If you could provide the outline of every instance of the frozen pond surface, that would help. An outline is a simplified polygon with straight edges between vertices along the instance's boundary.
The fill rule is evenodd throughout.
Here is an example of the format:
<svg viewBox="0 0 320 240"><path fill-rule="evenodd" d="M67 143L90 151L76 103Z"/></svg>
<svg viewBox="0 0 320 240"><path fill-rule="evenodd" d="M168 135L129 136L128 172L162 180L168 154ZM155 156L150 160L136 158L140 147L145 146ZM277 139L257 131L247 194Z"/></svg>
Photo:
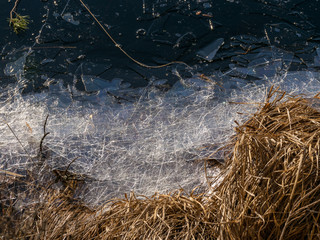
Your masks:
<svg viewBox="0 0 320 240"><path fill-rule="evenodd" d="M78 90L85 90L80 75L93 75L105 80L119 78L135 87L147 85L152 78L166 79L171 86L179 79L172 71L177 67L185 77L190 77L197 72L209 75L218 70L229 71L229 64L247 65L250 60L251 53L255 54L262 48L271 45L287 51L294 52L294 64L290 65L294 69L306 69L313 62L319 42L320 24L318 20L319 0L309 1L293 0L289 1L271 0L236 0L232 1L222 0L213 1L205 0L128 0L110 1L106 3L96 0L86 3L92 11L118 43L131 55L138 60L149 65L157 65L174 61L182 61L191 66L192 70L181 64L159 69L145 69L135 64L126 57L103 32L94 21L79 1L40 1L32 0L32 9L27 1L20 1L17 11L22 15L30 15L29 29L24 33L17 36L8 26L7 18L14 3L5 1L0 3L0 12L3 17L0 26L2 36L0 43L2 58L0 64L1 68L20 57L22 52L29 48L33 50L28 56L26 65L27 91L40 91L47 86L42 85L48 78L61 79L67 84L74 84ZM0 76L3 83L14 81L1 73Z"/></svg>

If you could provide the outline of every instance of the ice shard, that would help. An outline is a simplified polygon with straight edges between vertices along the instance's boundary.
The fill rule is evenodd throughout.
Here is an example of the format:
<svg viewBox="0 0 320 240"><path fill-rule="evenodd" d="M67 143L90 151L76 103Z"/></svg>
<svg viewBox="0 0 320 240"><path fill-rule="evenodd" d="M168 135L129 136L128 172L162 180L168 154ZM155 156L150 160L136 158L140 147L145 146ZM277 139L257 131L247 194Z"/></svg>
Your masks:
<svg viewBox="0 0 320 240"><path fill-rule="evenodd" d="M213 61L214 58L216 54L220 48L224 43L224 39L223 38L219 38L205 47L201 49L197 52L197 56L199 56L201 58L210 62Z"/></svg>

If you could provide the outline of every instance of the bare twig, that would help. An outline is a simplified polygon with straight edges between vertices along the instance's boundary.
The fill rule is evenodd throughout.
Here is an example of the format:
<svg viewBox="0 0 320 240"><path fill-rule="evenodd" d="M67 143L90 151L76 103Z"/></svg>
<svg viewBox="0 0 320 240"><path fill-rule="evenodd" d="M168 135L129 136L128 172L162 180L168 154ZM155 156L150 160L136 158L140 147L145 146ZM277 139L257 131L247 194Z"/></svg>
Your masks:
<svg viewBox="0 0 320 240"><path fill-rule="evenodd" d="M43 159L43 144L44 140L49 133L50 132L46 132L46 128L47 122L49 115L47 115L44 123L43 130L43 136L40 141L39 147L39 151L38 155L40 159L41 162Z"/></svg>
<svg viewBox="0 0 320 240"><path fill-rule="evenodd" d="M24 177L24 176L13 172L1 169L0 168L0 173L4 173L4 174L16 177Z"/></svg>
<svg viewBox="0 0 320 240"><path fill-rule="evenodd" d="M20 1L21 0L16 0L14 5L11 11L10 12L10 22L11 22L13 17L13 13L16 14L16 9L18 5L18 4Z"/></svg>
<svg viewBox="0 0 320 240"><path fill-rule="evenodd" d="M82 5L88 12L94 20L109 38L119 50L135 63L143 67L152 69L156 69L161 68L174 64L182 64L188 67L188 68L192 68L190 66L185 63L181 61L173 61L162 65L154 66L148 65L141 62L137 60L126 52L121 46L119 43L117 43L111 35L96 17L91 11L85 3L81 0L79 0Z"/></svg>
<svg viewBox="0 0 320 240"><path fill-rule="evenodd" d="M5 123L16 139L25 152L28 156L31 161L32 159L29 153L24 146L16 134L7 122L4 120Z"/></svg>

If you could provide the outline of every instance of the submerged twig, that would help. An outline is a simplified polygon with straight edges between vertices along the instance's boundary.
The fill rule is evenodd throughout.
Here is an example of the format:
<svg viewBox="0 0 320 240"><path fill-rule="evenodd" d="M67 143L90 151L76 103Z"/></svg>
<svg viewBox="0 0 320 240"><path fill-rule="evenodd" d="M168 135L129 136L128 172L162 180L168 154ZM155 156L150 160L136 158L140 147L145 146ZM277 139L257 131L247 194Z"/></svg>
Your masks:
<svg viewBox="0 0 320 240"><path fill-rule="evenodd" d="M94 20L105 33L114 44L115 46L116 47L130 59L137 64L143 67L147 68L156 69L161 68L175 64L181 64L185 65L189 68L191 68L190 66L185 63L181 61L173 61L162 65L154 66L148 65L141 62L137 60L130 55L123 49L119 43L117 43L111 35L96 17L82 0L79 0L80 2L83 6L88 12Z"/></svg>

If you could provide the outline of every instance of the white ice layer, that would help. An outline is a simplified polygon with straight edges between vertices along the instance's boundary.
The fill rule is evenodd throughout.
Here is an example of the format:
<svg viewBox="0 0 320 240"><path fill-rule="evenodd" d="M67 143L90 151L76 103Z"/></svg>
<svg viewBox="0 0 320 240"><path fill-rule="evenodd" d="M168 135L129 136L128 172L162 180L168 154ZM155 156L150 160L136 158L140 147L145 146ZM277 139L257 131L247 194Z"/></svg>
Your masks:
<svg viewBox="0 0 320 240"><path fill-rule="evenodd" d="M18 86L10 86L2 90L0 110L0 130L1 134L0 145L0 169L14 171L32 168L38 152L40 141L43 135L45 118L49 114L46 131L51 133L43 141L46 168L64 170L73 159L70 170L89 177L86 188L79 196L88 203L95 204L115 196L120 196L133 190L139 194L150 195L156 192L168 192L182 187L189 190L201 184L205 186L205 179L202 159L227 142L234 132L235 121L240 123L249 117L259 106L255 103L264 102L268 87L275 85L291 94L304 94L311 96L320 92L319 73L314 71L286 72L287 65L281 57L274 58L275 54L263 55L257 64L244 69L234 67L232 71L244 74L254 74L259 80L251 82L218 72L205 78L197 75L189 79L182 79L164 94L152 85L142 89L131 89L115 88L115 83L106 81L105 88L94 94L83 94L72 88L64 88L58 80L50 87L50 91L39 94L21 95L19 90L13 91ZM108 82L116 95L125 97L129 94L140 97L134 102L124 101L118 103L113 96L108 95ZM21 75L20 71L12 63L5 71ZM24 58L16 62L19 68ZM90 83L95 81L90 76ZM245 102L251 104L236 104Z"/></svg>

